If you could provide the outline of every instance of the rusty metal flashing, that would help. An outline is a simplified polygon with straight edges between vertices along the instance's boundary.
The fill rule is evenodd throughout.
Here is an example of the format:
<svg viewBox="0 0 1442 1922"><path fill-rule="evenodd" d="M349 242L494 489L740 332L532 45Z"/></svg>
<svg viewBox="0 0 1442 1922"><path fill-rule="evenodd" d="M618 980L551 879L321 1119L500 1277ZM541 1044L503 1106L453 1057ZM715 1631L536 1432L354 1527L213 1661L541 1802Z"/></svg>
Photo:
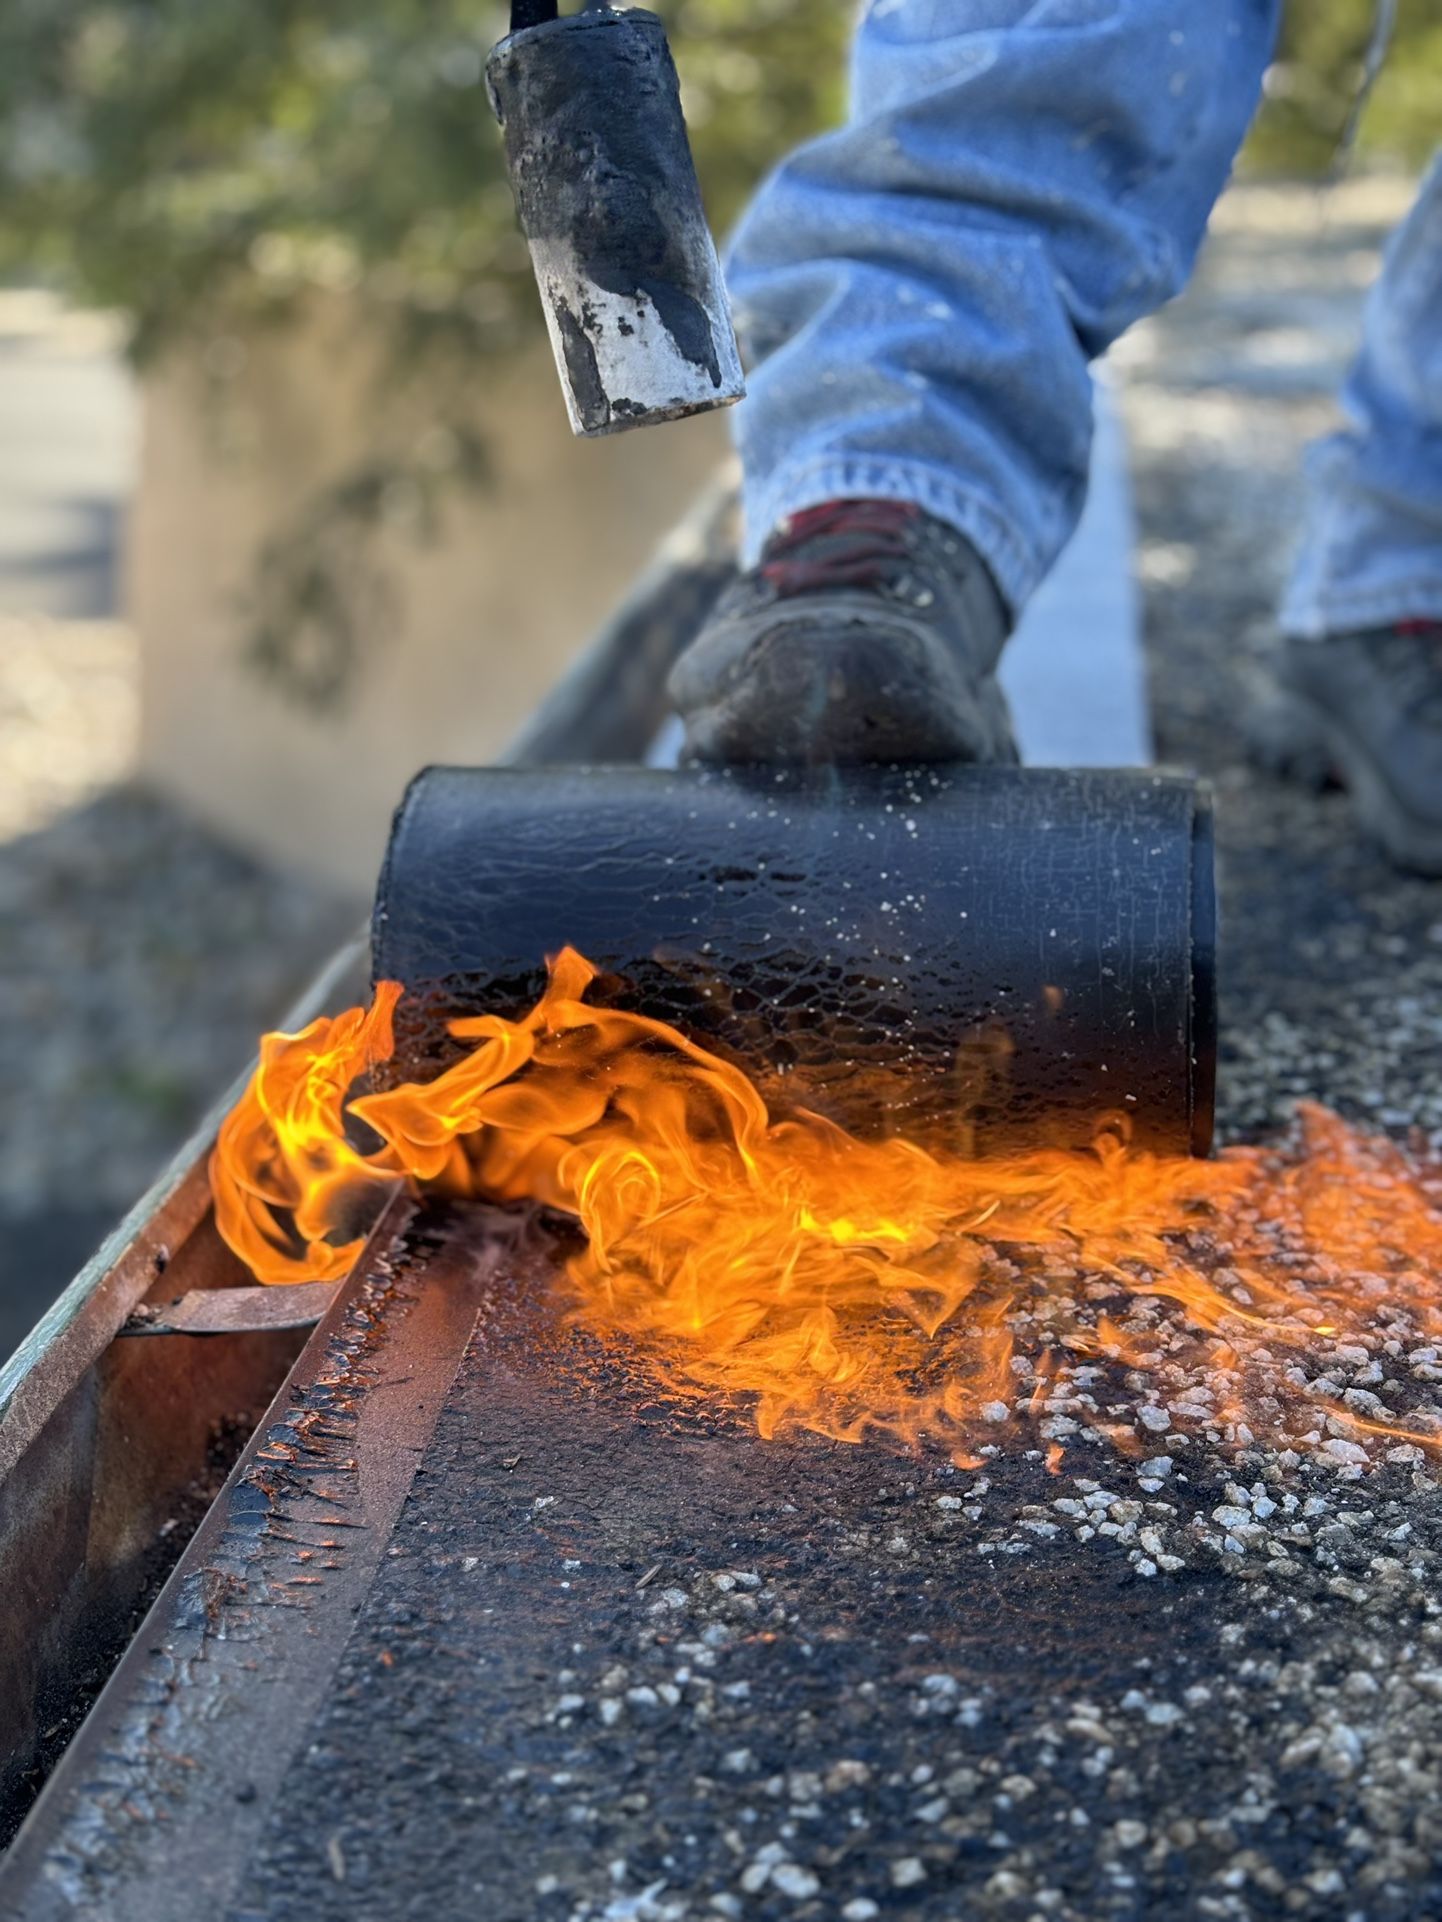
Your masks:
<svg viewBox="0 0 1442 1922"><path fill-rule="evenodd" d="M221 1430L244 1432L269 1402L302 1345L295 1328L252 1329L223 1342L115 1342L115 1336L144 1301L228 1288L247 1278L214 1230L206 1165L217 1124L238 1090L233 1088L0 1370L0 1563L7 1571L7 1604L0 1618L0 1835L13 1825L84 1697L117 1657L143 1599L179 1550L230 1443L217 1445ZM352 942L336 956L286 1018L301 1026L339 995L360 992L362 948Z"/></svg>
<svg viewBox="0 0 1442 1922"><path fill-rule="evenodd" d="M661 544L633 587L499 758L501 766L519 766L644 758L668 710L664 680L677 655L733 573L739 493L734 463L727 462ZM12 1470L56 1407L101 1355L164 1273L169 1255L203 1220L210 1202L203 1168L219 1125L250 1078L253 1062L220 1099L199 1128L0 1369L0 1484ZM280 1023L288 1029L304 1026L353 984L362 993L369 935L364 933L338 950Z"/></svg>
<svg viewBox="0 0 1442 1922"><path fill-rule="evenodd" d="M211 1203L205 1165L219 1125L249 1081L253 1062L229 1088L178 1153L0 1369L0 1484L13 1470L58 1405L105 1350L137 1306L154 1290L177 1250L205 1218ZM302 1027L332 1001L342 985L364 965L365 941L357 938L340 949L289 1011L282 1026Z"/></svg>
<svg viewBox="0 0 1442 1922"><path fill-rule="evenodd" d="M312 1722L374 1576L475 1323L486 1258L406 1197L396 1197L252 1441L18 1838L0 1872L0 1916L30 1921L101 1912L112 1922L187 1922L196 1914L221 1914L271 1809L289 1761Z"/></svg>
<svg viewBox="0 0 1442 1922"><path fill-rule="evenodd" d="M117 1333L120 1337L227 1336L314 1328L332 1302L342 1284L318 1282L273 1289L254 1284L237 1287L193 1290L164 1305L142 1303Z"/></svg>

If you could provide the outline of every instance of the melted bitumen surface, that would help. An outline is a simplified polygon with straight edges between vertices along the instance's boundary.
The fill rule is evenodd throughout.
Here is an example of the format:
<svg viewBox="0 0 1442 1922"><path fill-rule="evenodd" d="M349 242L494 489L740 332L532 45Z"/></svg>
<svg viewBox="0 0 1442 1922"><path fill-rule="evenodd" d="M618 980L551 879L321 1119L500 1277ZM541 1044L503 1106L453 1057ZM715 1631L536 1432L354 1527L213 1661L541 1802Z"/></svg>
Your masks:
<svg viewBox="0 0 1442 1922"><path fill-rule="evenodd" d="M546 1310L546 1263L520 1261L497 1280L325 1705L287 1776L232 1913L239 1917L793 1917L1266 1915L1431 1916L1442 1899L1430 1855L1442 1671L1431 1614L1437 1498L1417 1470L1393 1464L1356 1483L1319 1473L1296 1484L1322 1512L1278 1518L1235 1554L1210 1519L1233 1472L1200 1441L1177 1444L1161 1500L1148 1501L1136 1466L1083 1442L1053 1479L1034 1455L999 1456L980 1472L810 1439L767 1446L739 1418L670 1406ZM1126 1537L1149 1519L1176 1552L1174 1572L1142 1576Z"/></svg>

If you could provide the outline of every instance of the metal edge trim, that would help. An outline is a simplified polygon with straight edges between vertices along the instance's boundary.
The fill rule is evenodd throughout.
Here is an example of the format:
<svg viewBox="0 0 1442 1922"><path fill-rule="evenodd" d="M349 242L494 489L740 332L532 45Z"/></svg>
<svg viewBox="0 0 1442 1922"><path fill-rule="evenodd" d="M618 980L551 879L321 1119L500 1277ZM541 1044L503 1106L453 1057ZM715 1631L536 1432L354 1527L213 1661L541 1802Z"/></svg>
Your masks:
<svg viewBox="0 0 1442 1922"><path fill-rule="evenodd" d="M11 1470L54 1409L109 1344L153 1280L148 1263L138 1263L127 1287L105 1288L129 1252L169 1205L180 1211L172 1227L182 1239L195 1229L209 1206L208 1184L200 1176L220 1125L246 1086L256 1064L252 1059L197 1128L0 1369L0 1478ZM281 1019L284 1029L302 1028L320 1012L348 970L364 960L367 945L364 933L341 945ZM181 1197L188 1180L197 1186L194 1196Z"/></svg>

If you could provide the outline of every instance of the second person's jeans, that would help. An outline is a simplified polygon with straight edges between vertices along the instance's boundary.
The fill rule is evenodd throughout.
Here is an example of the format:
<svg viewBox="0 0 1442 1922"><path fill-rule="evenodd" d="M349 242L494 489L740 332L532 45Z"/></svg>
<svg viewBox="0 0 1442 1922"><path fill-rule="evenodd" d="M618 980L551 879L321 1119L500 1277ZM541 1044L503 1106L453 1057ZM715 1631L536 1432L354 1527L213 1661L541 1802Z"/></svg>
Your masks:
<svg viewBox="0 0 1442 1922"><path fill-rule="evenodd" d="M1411 214L1390 243L1382 273L1368 301L1362 350L1341 395L1347 426L1312 449L1310 506L1304 539L1282 613L1283 628L1303 639L1424 619L1442 622L1442 162L1435 160Z"/></svg>

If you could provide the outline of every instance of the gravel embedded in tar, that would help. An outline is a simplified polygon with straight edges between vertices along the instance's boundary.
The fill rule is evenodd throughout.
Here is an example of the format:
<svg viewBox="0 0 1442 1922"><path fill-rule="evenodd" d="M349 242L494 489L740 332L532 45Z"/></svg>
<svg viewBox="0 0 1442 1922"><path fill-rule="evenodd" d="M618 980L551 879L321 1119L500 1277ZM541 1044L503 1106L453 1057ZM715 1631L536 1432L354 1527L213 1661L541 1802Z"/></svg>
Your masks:
<svg viewBox="0 0 1442 1922"><path fill-rule="evenodd" d="M1084 1406L1055 1476L1043 1451L1000 1453L976 1472L806 1439L771 1448L698 1430L652 1457L660 1416L640 1410L597 1432L593 1400L560 1437L513 1386L442 1417L447 1455L421 1484L312 1755L285 1786L299 1819L270 1836L246 1898L274 1918L352 1915L364 1897L323 1881L314 1824L341 1825L352 1874L406 1881L395 1914L432 1915L450 1903L480 1917L689 1919L879 1917L1312 1919L1390 1922L1442 1913L1442 1611L1437 1600L1442 1503L1433 1470L1404 1443L1367 1472L1327 1435L1300 1459L1215 1442L1194 1396L1142 1400L1134 1459L1083 1437ZM1265 353L1299 293L1340 306L1335 253L1371 236L1366 212L1303 251L1276 224L1288 202L1274 192L1240 195L1211 255L1210 281L1139 343L1127 370L1164 751L1219 774L1225 923L1223 1125L1231 1140L1275 1133L1297 1095L1320 1096L1370 1124L1442 1134L1442 1084L1435 1071L1442 989L1442 912L1436 887L1396 878L1352 834L1344 799L1293 793L1246 770L1235 733L1255 636L1265 633L1296 508L1299 440L1325 422L1336 357L1306 389ZM1442 1348L1422 1341L1403 1354L1338 1352L1329 1371L1341 1392L1435 1400ZM441 1794L466 1808L471 1827L411 1828ZM1241 315L1258 350L1234 390ZM400 1751L374 1739L395 1711L407 1734ZM783 1864L817 1880L815 1895L789 1894Z"/></svg>
<svg viewBox="0 0 1442 1922"><path fill-rule="evenodd" d="M929 1455L801 1437L763 1446L740 1411L662 1400L642 1371L545 1312L533 1272L496 1296L457 1379L315 1724L264 1788L264 1827L227 1922L475 1917L477 1922L879 1922L1144 1922L1431 1922L1442 1910L1442 1496L1433 1462L1412 1444L1327 1429L1301 1449L1226 1432L1171 1307L1133 1305L1156 1363L1095 1356L1037 1414L1035 1433L1001 1423L975 1471ZM1438 888L1396 878L1353 837L1343 801L1297 794L1247 773L1238 760L1239 636L1268 622L1300 436L1323 412L1264 349L1300 290L1319 301L1356 282L1324 251L1287 249L1275 191L1244 197L1213 258L1213 291L1170 315L1130 372L1159 701L1168 753L1220 770L1226 928L1224 1124L1231 1139L1274 1134L1299 1093L1396 1132L1442 1130L1436 1059L1442 991ZM1307 1375L1346 1408L1435 1408L1442 1343L1377 1333L1316 1348ZM1240 336L1229 297L1260 345L1245 394L1207 388ZM1210 560L1184 579L1177 554L1204 546Z"/></svg>
<svg viewBox="0 0 1442 1922"><path fill-rule="evenodd" d="M668 1917L884 1914L1092 1917L1321 1915L1429 1916L1442 1898L1431 1812L1442 1784L1442 1625L1435 1600L1442 1505L1425 1463L1398 1459L1359 1477L1348 1464L1224 1448L1202 1425L1170 1432L1167 1453L1122 1460L1091 1422L1071 1441L1062 1475L1048 1476L1040 1450L999 1452L978 1471L805 1437L767 1448L735 1416L657 1401L645 1369L554 1323L537 1300L538 1270L523 1268L492 1298L312 1740L293 1765L236 1913L337 1918L370 1898L386 1916ZM315 1843L337 1834L348 1869L339 1886Z"/></svg>

